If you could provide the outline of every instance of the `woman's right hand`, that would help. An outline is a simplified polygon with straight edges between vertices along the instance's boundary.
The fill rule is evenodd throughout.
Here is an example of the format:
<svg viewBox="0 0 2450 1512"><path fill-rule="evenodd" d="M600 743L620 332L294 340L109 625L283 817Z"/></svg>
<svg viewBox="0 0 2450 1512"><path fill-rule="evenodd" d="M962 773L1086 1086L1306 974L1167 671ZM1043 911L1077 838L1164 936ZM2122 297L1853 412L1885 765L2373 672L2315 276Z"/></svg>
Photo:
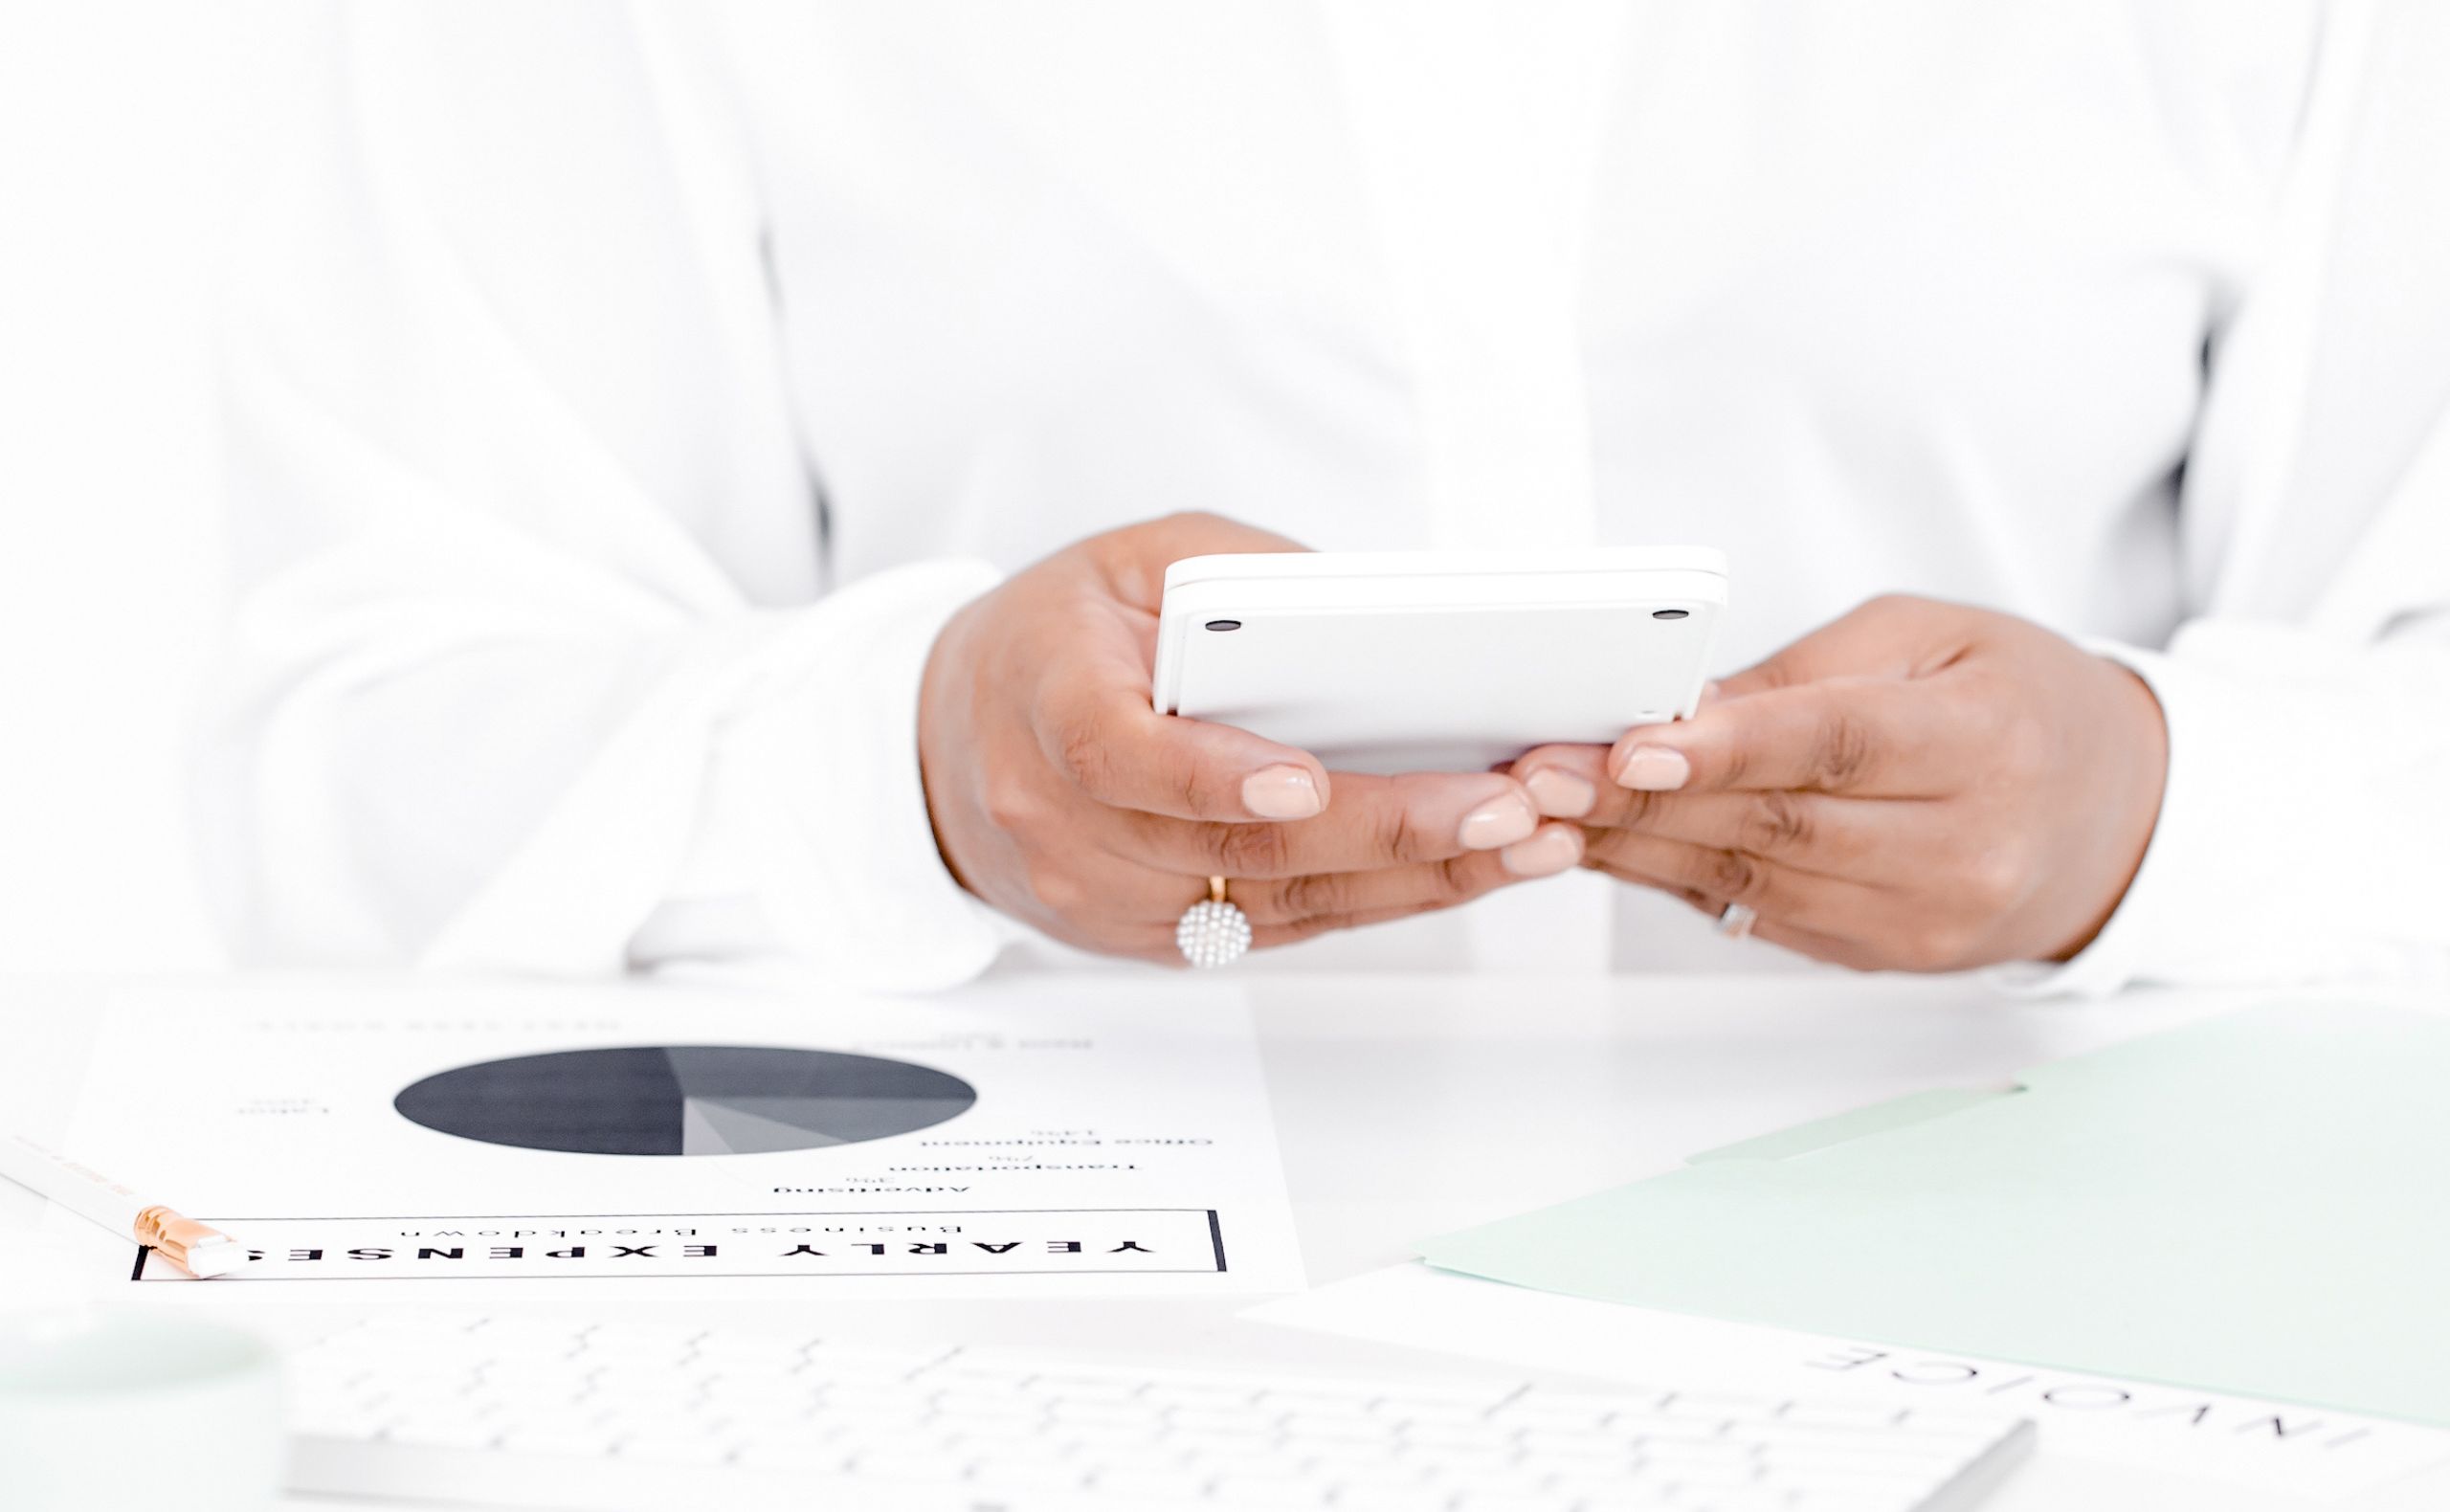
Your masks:
<svg viewBox="0 0 2450 1512"><path fill-rule="evenodd" d="M1580 829L1540 820L1525 788L1505 773L1333 776L1311 755L1229 726L1154 713L1148 689L1165 568L1189 555L1303 549L1281 538L1211 515L1179 515L1095 536L1047 558L960 611L935 641L924 678L917 730L924 787L939 847L954 877L976 897L1058 939L1096 951L1179 964L1174 925L1214 875L1226 877L1260 947L1457 904L1515 879L1562 873L1582 859Z"/></svg>

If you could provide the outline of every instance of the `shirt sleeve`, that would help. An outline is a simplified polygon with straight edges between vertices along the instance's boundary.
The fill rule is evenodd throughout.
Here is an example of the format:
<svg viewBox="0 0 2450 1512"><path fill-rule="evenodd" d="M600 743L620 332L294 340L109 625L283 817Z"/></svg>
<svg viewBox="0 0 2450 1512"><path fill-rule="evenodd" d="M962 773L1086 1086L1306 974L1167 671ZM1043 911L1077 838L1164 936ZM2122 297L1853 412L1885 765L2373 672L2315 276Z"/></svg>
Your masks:
<svg viewBox="0 0 2450 1512"><path fill-rule="evenodd" d="M2450 18L2438 6L2351 3L2334 8L2265 270L2215 346L2208 401L2181 499L2187 574L2199 609L2164 646L2092 645L2141 676L2161 701L2171 754L2162 812L2138 875L2101 936L2064 967L2007 968L1999 978L2015 990L2109 993L2129 983L2270 983L2365 978L2450 988L2450 212L2438 188L2450 172L2450 109L2436 82L2450 60Z"/></svg>
<svg viewBox="0 0 2450 1512"><path fill-rule="evenodd" d="M2265 623L2204 621L2190 625L2165 652L2105 644L2093 648L2136 671L2159 699L2170 732L2170 763L2162 812L2140 871L2102 935L2067 966L2009 970L2002 979L2016 989L2105 995L2132 983L2248 985L2357 979L2450 985L2450 894L2442 878L2442 846L2450 837L2450 645L2423 636L2374 647L2344 646L2297 629Z"/></svg>
<svg viewBox="0 0 2450 1512"><path fill-rule="evenodd" d="M942 987L984 969L1006 934L947 873L932 839L915 745L915 701L928 649L947 617L996 581L983 562L928 560L836 586L824 578L825 515L786 398L752 174L681 57L641 39L624 8L545 3L506 9L367 8L328 22L331 58L239 257L226 347L230 478L239 599L226 676L209 722L199 807L213 894L240 959L597 973L687 959L784 955L822 965L830 978L890 990Z"/></svg>

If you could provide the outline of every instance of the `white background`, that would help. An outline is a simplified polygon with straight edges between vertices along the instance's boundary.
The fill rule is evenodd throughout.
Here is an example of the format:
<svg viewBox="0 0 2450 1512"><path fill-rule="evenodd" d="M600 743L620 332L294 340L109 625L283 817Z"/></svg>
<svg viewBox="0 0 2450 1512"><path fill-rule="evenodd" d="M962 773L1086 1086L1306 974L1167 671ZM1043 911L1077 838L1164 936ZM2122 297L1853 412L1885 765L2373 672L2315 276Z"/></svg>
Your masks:
<svg viewBox="0 0 2450 1512"><path fill-rule="evenodd" d="M185 738L196 689L210 665L220 611L220 502L210 333L220 244L245 200L252 134L278 129L312 7L298 0L0 0L0 970L193 967L218 959L187 847Z"/></svg>

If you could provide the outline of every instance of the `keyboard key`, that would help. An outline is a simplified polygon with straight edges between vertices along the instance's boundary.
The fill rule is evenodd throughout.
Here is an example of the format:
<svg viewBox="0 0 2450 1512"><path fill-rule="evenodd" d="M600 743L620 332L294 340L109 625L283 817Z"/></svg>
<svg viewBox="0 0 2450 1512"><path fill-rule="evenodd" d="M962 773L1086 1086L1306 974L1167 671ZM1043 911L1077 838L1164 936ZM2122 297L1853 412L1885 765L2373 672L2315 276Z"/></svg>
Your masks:
<svg viewBox="0 0 2450 1512"><path fill-rule="evenodd" d="M1514 1462L1515 1455L1512 1450L1454 1447L1414 1444L1403 1453L1406 1458L1446 1474L1492 1472L1505 1468Z"/></svg>
<svg viewBox="0 0 2450 1512"><path fill-rule="evenodd" d="M1223 1388L1194 1385L1172 1385L1153 1384L1139 1394L1139 1400L1163 1406L1195 1410L1200 1409L1223 1410L1251 1408L1260 1394L1255 1390Z"/></svg>
<svg viewBox="0 0 2450 1512"><path fill-rule="evenodd" d="M1373 1460L1361 1460L1309 1456L1308 1473L1339 1485L1422 1487L1429 1481L1431 1472L1428 1468L1402 1457L1391 1451L1381 1451Z"/></svg>
<svg viewBox="0 0 2450 1512"><path fill-rule="evenodd" d="M969 1481L980 1489L990 1491L1046 1490L1077 1490L1084 1484L1084 1476L1079 1468L1057 1461L1012 1457L996 1457L977 1459L970 1468Z"/></svg>
<svg viewBox="0 0 2450 1512"><path fill-rule="evenodd" d="M1211 1501L1227 1506L1276 1509L1310 1508L1325 1505L1325 1489L1294 1479L1245 1475L1226 1475L1216 1479L1210 1493Z"/></svg>
<svg viewBox="0 0 2450 1512"><path fill-rule="evenodd" d="M941 1453L924 1454L883 1452L863 1452L854 1456L847 1469L856 1477L913 1483L928 1482L941 1483L958 1481L967 1478L967 1466Z"/></svg>
<svg viewBox="0 0 2450 1512"><path fill-rule="evenodd" d="M1204 1493L1212 1478L1205 1474L1187 1471L1134 1468L1117 1468L1094 1475L1089 1483L1090 1489L1109 1495L1140 1498L1193 1500Z"/></svg>
<svg viewBox="0 0 2450 1512"><path fill-rule="evenodd" d="M465 1335L486 1324L489 1320L483 1313L424 1310L374 1316L359 1321L354 1331L365 1334L390 1337L407 1336Z"/></svg>
<svg viewBox="0 0 2450 1512"><path fill-rule="evenodd" d="M1483 1426L1487 1423L1488 1409L1465 1403L1430 1401L1412 1399L1385 1399L1379 1404L1378 1411L1383 1419L1403 1424Z"/></svg>
<svg viewBox="0 0 2450 1512"><path fill-rule="evenodd" d="M1259 1394L1254 1405L1264 1411L1295 1415L1313 1420L1371 1421L1370 1405L1375 1397L1356 1394L1332 1394L1288 1391L1267 1391Z"/></svg>
<svg viewBox="0 0 2450 1512"><path fill-rule="evenodd" d="M1153 1429L1167 1421L1167 1414L1162 1409L1135 1401L1093 1401L1083 1402L1058 1400L1046 1409L1049 1420L1059 1426L1080 1424L1122 1425L1143 1430Z"/></svg>
<svg viewBox="0 0 2450 1512"><path fill-rule="evenodd" d="M1389 1441L1385 1425L1366 1418L1325 1418L1301 1416L1288 1419L1280 1426L1279 1433L1287 1442L1311 1447L1332 1444L1383 1444Z"/></svg>
<svg viewBox="0 0 2450 1512"><path fill-rule="evenodd" d="M1513 1451L1517 1446L1515 1435L1509 1432L1481 1424L1414 1424L1406 1428L1404 1437L1409 1443L1433 1447Z"/></svg>
<svg viewBox="0 0 2450 1512"><path fill-rule="evenodd" d="M763 1434L779 1432L794 1424L814 1425L806 1403L787 1400L746 1400L739 1401L709 1402L701 1406L694 1414L697 1420L710 1426L736 1425L746 1430Z"/></svg>
<svg viewBox="0 0 2450 1512"><path fill-rule="evenodd" d="M1558 1413L1585 1419L1594 1424L1615 1416L1650 1413L1664 1393L1645 1388L1627 1387L1622 1395L1537 1390L1525 1391L1492 1412L1491 1416L1515 1412Z"/></svg>
<svg viewBox="0 0 2450 1512"><path fill-rule="evenodd" d="M1109 1445L1130 1446L1149 1442L1151 1430L1140 1426L1089 1423L1065 1423L1051 1426L1047 1432L1054 1440L1091 1450Z"/></svg>
<svg viewBox="0 0 2450 1512"><path fill-rule="evenodd" d="M1625 1474L1639 1456L1638 1449L1625 1442L1577 1436L1526 1434L1521 1450L1526 1458L1550 1466L1557 1474L1584 1479L1604 1479Z"/></svg>
<svg viewBox="0 0 2450 1512"><path fill-rule="evenodd" d="M1192 1454L1227 1460L1241 1459L1268 1452L1276 1446L1277 1440L1269 1434L1174 1431L1167 1434L1167 1443Z"/></svg>
<svg viewBox="0 0 2450 1512"><path fill-rule="evenodd" d="M1275 1414L1250 1409L1236 1410L1175 1408L1167 1411L1165 1420L1177 1430L1195 1433L1214 1433L1265 1435L1274 1434L1280 1420Z"/></svg>
<svg viewBox="0 0 2450 1512"><path fill-rule="evenodd" d="M840 1349L823 1349L807 1352L805 1369L810 1378L830 1382L856 1383L898 1382L908 1379L930 1362L927 1357L903 1353Z"/></svg>
<svg viewBox="0 0 2450 1512"><path fill-rule="evenodd" d="M941 1420L954 1431L955 1441L979 1454L1026 1457L1061 1457L1069 1452L1050 1436L1048 1426L1039 1423L991 1419L973 1419L948 1414Z"/></svg>
<svg viewBox="0 0 2450 1512"><path fill-rule="evenodd" d="M1329 1503L1338 1512L1444 1512L1451 1501L1447 1492L1388 1486L1354 1486L1339 1489Z"/></svg>
<svg viewBox="0 0 2450 1512"><path fill-rule="evenodd" d="M792 1341L734 1337L701 1339L690 1353L693 1359L723 1367L763 1364L774 1366L796 1365L806 1358L803 1345Z"/></svg>
<svg viewBox="0 0 2450 1512"><path fill-rule="evenodd" d="M1679 1441L1659 1439L1644 1440L1639 1449L1640 1456L1651 1464L1677 1468L1726 1465L1750 1465L1755 1458L1751 1446L1739 1440L1726 1439Z"/></svg>
<svg viewBox="0 0 2450 1512"><path fill-rule="evenodd" d="M957 1361L948 1365L928 1369L924 1376L925 1383L940 1390L973 1392L985 1395L1006 1395L1020 1388L1031 1379L1031 1372L1022 1367L984 1366Z"/></svg>
<svg viewBox="0 0 2450 1512"><path fill-rule="evenodd" d="M1719 1422L1762 1422L1777 1419L1793 1404L1782 1399L1740 1394L1687 1392L1666 1393L1659 1401L1659 1412L1667 1416Z"/></svg>
<svg viewBox="0 0 2450 1512"><path fill-rule="evenodd" d="M1547 1477L1540 1470L1494 1469L1446 1476L1432 1482L1443 1486L1459 1498L1519 1498L1545 1493Z"/></svg>
<svg viewBox="0 0 2450 1512"><path fill-rule="evenodd" d="M1495 1409L1484 1420L1491 1426L1514 1431L1566 1434L1586 1434L1597 1431L1614 1415L1610 1409L1600 1407L1564 1408L1517 1403Z"/></svg>
<svg viewBox="0 0 2450 1512"><path fill-rule="evenodd" d="M1040 1375L1029 1381L1028 1387L1035 1393L1079 1401L1124 1401L1137 1399L1144 1389L1141 1383L1120 1373L1110 1376L1068 1373Z"/></svg>
<svg viewBox="0 0 2450 1512"><path fill-rule="evenodd" d="M1895 1425L1906 1414L1904 1410L1889 1407L1850 1404L1792 1402L1785 1405L1773 1421L1783 1424L1848 1428L1882 1428Z"/></svg>
<svg viewBox="0 0 2450 1512"><path fill-rule="evenodd" d="M684 1328L612 1327L590 1332L581 1342L580 1353L599 1358L619 1356L648 1359L677 1360L692 1352L698 1331Z"/></svg>
<svg viewBox="0 0 2450 1512"><path fill-rule="evenodd" d="M841 1471L850 1456L840 1450L813 1443L754 1443L744 1447L735 1455L735 1461L746 1468L780 1472L827 1474Z"/></svg>
<svg viewBox="0 0 2450 1512"><path fill-rule="evenodd" d="M1009 1421L1022 1423L1041 1423L1049 1420L1046 1405L1006 1394L989 1395L970 1390L938 1391L930 1400L939 1413L970 1421ZM1109 1408L1127 1404L1099 1404Z"/></svg>
<svg viewBox="0 0 2450 1512"><path fill-rule="evenodd" d="M1789 1512L1799 1505L1791 1494L1782 1490L1712 1488L1707 1490L1679 1487L1682 1504L1704 1506L1711 1512ZM1801 1503L1811 1512L1831 1512L1816 1501ZM1891 1501L1878 1512L1897 1512L1898 1503Z"/></svg>
<svg viewBox="0 0 2450 1512"><path fill-rule="evenodd" d="M513 1455L595 1458L611 1454L618 1435L608 1430L581 1426L561 1428L523 1425L506 1429L498 1443L502 1450Z"/></svg>

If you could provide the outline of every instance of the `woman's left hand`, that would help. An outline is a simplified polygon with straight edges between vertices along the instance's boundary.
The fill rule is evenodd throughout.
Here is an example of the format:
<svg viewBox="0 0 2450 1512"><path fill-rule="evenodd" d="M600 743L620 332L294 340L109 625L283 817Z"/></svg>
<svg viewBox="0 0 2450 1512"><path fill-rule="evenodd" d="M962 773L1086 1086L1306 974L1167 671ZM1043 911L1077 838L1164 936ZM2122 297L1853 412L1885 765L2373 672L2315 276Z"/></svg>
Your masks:
<svg viewBox="0 0 2450 1512"><path fill-rule="evenodd" d="M1809 955L1861 968L1952 970L2013 960L2067 960L2099 933L2134 878L2159 815L2168 737L2157 700L2134 674L2027 621L1995 612L1895 595L1874 600L1720 685L1691 721L1632 730L1614 746L1546 746L1526 754L1513 767L1546 815L1580 820L1589 834L1585 865L1680 896L1715 916L1732 902L1756 910L1758 935Z"/></svg>

